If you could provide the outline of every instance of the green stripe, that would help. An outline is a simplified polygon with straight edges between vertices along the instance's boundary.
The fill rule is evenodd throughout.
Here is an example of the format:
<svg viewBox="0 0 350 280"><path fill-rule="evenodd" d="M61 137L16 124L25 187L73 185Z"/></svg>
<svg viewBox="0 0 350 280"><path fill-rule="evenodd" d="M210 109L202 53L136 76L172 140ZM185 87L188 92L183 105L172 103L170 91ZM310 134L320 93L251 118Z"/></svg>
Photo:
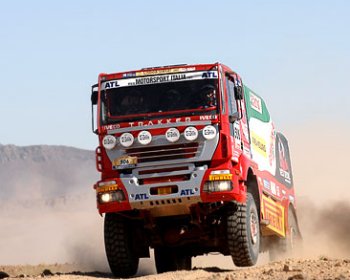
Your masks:
<svg viewBox="0 0 350 280"><path fill-rule="evenodd" d="M268 111L267 107L263 99L257 94L244 85L244 91L246 106L247 111L248 119L253 118L255 118L262 121L263 122L269 122L270 120L270 115ZM259 111L258 107L253 105L251 101L251 100L255 100L256 101L260 100L260 103L255 103L261 105L260 110L261 108L261 114Z"/></svg>

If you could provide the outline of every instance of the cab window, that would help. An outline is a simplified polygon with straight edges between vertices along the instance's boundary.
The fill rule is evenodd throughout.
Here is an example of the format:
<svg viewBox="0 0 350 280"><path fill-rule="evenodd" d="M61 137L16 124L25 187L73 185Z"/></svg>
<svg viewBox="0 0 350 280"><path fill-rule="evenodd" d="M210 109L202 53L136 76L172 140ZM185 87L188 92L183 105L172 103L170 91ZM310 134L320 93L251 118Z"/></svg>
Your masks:
<svg viewBox="0 0 350 280"><path fill-rule="evenodd" d="M235 99L234 92L234 84L233 80L229 77L226 77L226 86L228 95L229 107L229 115L232 115L238 111L237 107L237 103Z"/></svg>

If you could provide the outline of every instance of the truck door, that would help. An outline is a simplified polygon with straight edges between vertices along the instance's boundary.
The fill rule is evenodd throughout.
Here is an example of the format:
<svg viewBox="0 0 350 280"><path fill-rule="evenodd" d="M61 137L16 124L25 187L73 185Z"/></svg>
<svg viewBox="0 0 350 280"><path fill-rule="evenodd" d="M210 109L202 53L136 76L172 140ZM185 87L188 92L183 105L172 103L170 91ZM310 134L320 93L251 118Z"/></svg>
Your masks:
<svg viewBox="0 0 350 280"><path fill-rule="evenodd" d="M234 162L238 162L239 156L241 155L242 151L241 131L240 126L239 120L240 118L239 105L236 99L235 100L234 86L235 86L233 77L227 74L226 77L226 86L228 98L228 111L230 118L230 131L232 142L232 151L233 151L232 155L232 159Z"/></svg>
<svg viewBox="0 0 350 280"><path fill-rule="evenodd" d="M249 130L248 129L246 112L244 99L243 98L243 91L240 99L235 92L235 86L242 86L242 83L239 77L226 74L226 85L228 96L230 123L230 132L233 139L233 144L232 148L233 154L231 159L237 163L239 158L242 153L249 158L251 157L250 150Z"/></svg>

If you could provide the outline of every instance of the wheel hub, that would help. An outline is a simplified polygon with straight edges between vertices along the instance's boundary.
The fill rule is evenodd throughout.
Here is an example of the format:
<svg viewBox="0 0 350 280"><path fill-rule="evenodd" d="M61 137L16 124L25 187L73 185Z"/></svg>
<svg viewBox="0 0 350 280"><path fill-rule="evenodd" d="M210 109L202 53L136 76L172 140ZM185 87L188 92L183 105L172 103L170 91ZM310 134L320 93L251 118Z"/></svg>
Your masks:
<svg viewBox="0 0 350 280"><path fill-rule="evenodd" d="M250 230L251 240L253 244L256 244L258 240L258 221L256 215L253 214L255 213L251 213L250 218Z"/></svg>

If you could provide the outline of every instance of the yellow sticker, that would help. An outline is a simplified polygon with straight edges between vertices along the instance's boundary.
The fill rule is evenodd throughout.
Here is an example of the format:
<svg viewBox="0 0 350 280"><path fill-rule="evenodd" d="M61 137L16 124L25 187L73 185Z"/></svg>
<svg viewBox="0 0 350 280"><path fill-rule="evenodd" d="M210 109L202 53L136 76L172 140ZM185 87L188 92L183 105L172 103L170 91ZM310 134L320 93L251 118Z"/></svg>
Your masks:
<svg viewBox="0 0 350 280"><path fill-rule="evenodd" d="M265 157L267 157L267 152L266 141L264 139L253 132L251 132L252 144L254 150L260 154Z"/></svg>
<svg viewBox="0 0 350 280"><path fill-rule="evenodd" d="M158 69L142 71L136 72L136 76L142 76L166 74L170 74L174 73L185 72L195 71L195 67L188 67L184 68L178 68L162 69Z"/></svg>
<svg viewBox="0 0 350 280"><path fill-rule="evenodd" d="M117 167L134 166L137 164L137 157L130 156L126 155L125 155L118 158L113 161L113 166Z"/></svg>
<svg viewBox="0 0 350 280"><path fill-rule="evenodd" d="M209 181L228 181L232 180L232 176L234 175L231 174L213 174L209 175Z"/></svg>
<svg viewBox="0 0 350 280"><path fill-rule="evenodd" d="M116 184L112 185L110 185L97 187L96 192L98 193L107 192L114 191L118 189L118 185Z"/></svg>
<svg viewBox="0 0 350 280"><path fill-rule="evenodd" d="M267 220L270 222L269 223L266 227L275 232L279 235L283 237L285 236L285 226L284 211L284 207L270 198L264 195L262 195L262 213L263 219Z"/></svg>

